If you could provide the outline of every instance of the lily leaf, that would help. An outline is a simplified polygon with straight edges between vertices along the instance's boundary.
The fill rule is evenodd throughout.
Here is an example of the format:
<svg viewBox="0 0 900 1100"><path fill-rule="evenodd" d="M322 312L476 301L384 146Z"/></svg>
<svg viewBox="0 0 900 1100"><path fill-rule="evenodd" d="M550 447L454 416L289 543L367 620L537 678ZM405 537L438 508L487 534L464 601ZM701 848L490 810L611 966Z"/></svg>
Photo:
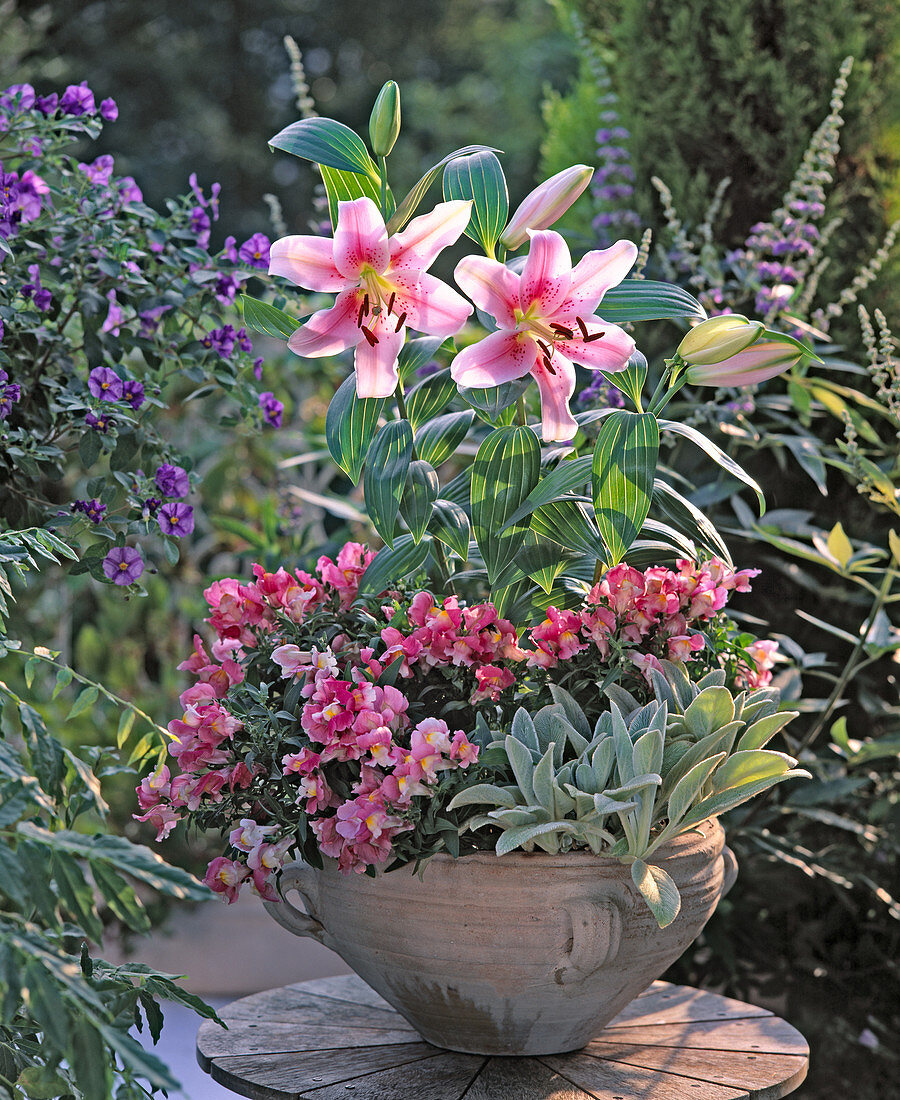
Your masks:
<svg viewBox="0 0 900 1100"><path fill-rule="evenodd" d="M273 137L268 143L270 148L284 151L320 165L346 172L362 174L380 182L378 170L361 138L353 131L341 123L331 119L315 117L303 119L291 124Z"/></svg>

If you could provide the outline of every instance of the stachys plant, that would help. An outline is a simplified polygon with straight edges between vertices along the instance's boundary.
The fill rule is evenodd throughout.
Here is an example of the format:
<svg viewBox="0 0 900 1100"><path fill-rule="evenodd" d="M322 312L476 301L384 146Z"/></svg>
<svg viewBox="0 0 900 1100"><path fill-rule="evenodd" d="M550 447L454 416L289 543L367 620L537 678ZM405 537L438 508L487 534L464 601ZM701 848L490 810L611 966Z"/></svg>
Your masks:
<svg viewBox="0 0 900 1100"><path fill-rule="evenodd" d="M485 812L466 821L461 831L493 827L501 830L495 847L499 856L517 848L555 853L581 848L618 858L632 867L632 879L662 928L675 919L681 906L678 889L666 871L648 860L660 846L712 816L726 812L785 779L808 775L794 758L763 746L798 713L778 710L778 691L763 689L733 695L724 685L725 671L716 669L692 684L683 666L667 662L653 677L655 698L643 706L616 684L607 689L611 705L591 729L582 709L567 691L552 687L554 703L531 715L519 709L505 738L482 723L479 733L486 755L506 782L476 784L457 793L447 809L485 804Z"/></svg>

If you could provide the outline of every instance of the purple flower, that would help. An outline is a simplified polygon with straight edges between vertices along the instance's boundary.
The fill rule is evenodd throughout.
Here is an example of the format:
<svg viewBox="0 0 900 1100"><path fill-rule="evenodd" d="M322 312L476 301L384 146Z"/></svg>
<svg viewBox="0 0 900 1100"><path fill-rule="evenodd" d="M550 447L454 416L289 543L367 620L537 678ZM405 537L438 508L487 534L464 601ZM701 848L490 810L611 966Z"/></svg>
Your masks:
<svg viewBox="0 0 900 1100"><path fill-rule="evenodd" d="M110 302L107 316L101 328L101 332L109 332L114 336L118 336L120 331L120 326L125 318L121 306L118 304L115 289L112 289L107 292L106 298Z"/></svg>
<svg viewBox="0 0 900 1100"><path fill-rule="evenodd" d="M231 263L238 263L239 259L236 247L236 238L233 236L227 236L220 256Z"/></svg>
<svg viewBox="0 0 900 1100"><path fill-rule="evenodd" d="M107 413L101 412L98 416L89 411L85 417L85 422L87 426L93 430L105 433L107 432L111 423L111 419Z"/></svg>
<svg viewBox="0 0 900 1100"><path fill-rule="evenodd" d="M198 206L191 211L189 222L191 231L195 236L200 247L206 247L209 241L211 224L210 219L203 208Z"/></svg>
<svg viewBox="0 0 900 1100"><path fill-rule="evenodd" d="M145 390L143 384L137 380L127 379L123 385L123 399L129 403L132 409L137 410L145 403Z"/></svg>
<svg viewBox="0 0 900 1100"><path fill-rule="evenodd" d="M249 266L267 271L270 258L270 240L264 233L255 233L241 245L238 254L241 261Z"/></svg>
<svg viewBox="0 0 900 1100"><path fill-rule="evenodd" d="M19 384L9 382L9 377L6 371L0 369L0 420L6 419L9 415L13 404L17 402L21 399L21 388Z"/></svg>
<svg viewBox="0 0 900 1100"><path fill-rule="evenodd" d="M89 500L78 500L74 501L71 507L73 512L81 512L95 525L100 523L104 517L106 510L106 506L96 499Z"/></svg>
<svg viewBox="0 0 900 1100"><path fill-rule="evenodd" d="M140 552L132 547L113 547L103 560L102 567L105 576L116 585L125 585L133 583L140 577L144 570L144 564Z"/></svg>
<svg viewBox="0 0 900 1100"><path fill-rule="evenodd" d="M133 177L126 176L120 178L117 182L121 202L124 204L132 202L142 202L143 196Z"/></svg>
<svg viewBox="0 0 900 1100"><path fill-rule="evenodd" d="M190 490L190 484L187 472L180 466L168 464L162 464L155 473L155 484L163 496L178 498L186 496Z"/></svg>
<svg viewBox="0 0 900 1100"><path fill-rule="evenodd" d="M264 420L270 425L276 429L281 427L283 411L284 407L282 402L278 401L270 390L259 394L259 405L263 413Z"/></svg>
<svg viewBox="0 0 900 1100"><path fill-rule="evenodd" d="M252 352L253 346L245 328L242 327L236 331L235 337L236 341L243 352L248 353Z"/></svg>
<svg viewBox="0 0 900 1100"><path fill-rule="evenodd" d="M88 178L91 182L97 185L107 185L111 178L114 166L114 161L111 155L106 154L98 157L90 164L84 163L79 163L78 167Z"/></svg>
<svg viewBox="0 0 900 1100"><path fill-rule="evenodd" d="M203 338L202 342L204 346L218 352L221 357L226 358L232 353L237 335L233 326L226 325L221 328L212 330Z"/></svg>
<svg viewBox="0 0 900 1100"><path fill-rule="evenodd" d="M157 498L147 498L142 505L142 519L147 520L150 516L154 516L163 502Z"/></svg>
<svg viewBox="0 0 900 1100"><path fill-rule="evenodd" d="M221 274L216 281L214 293L219 301L223 304L227 305L234 301L237 293L240 289L242 284L240 276L225 274Z"/></svg>
<svg viewBox="0 0 900 1100"><path fill-rule="evenodd" d="M37 97L35 107L46 117L56 112L59 100L58 94L54 92L46 96Z"/></svg>
<svg viewBox="0 0 900 1100"><path fill-rule="evenodd" d="M180 538L190 534L194 529L193 507L181 502L171 502L163 505L159 510L157 520L163 533Z"/></svg>
<svg viewBox="0 0 900 1100"><path fill-rule="evenodd" d="M260 357L254 360L253 369L254 376L258 382L262 378L264 359ZM1 334L0 338L2 338Z"/></svg>
<svg viewBox="0 0 900 1100"><path fill-rule="evenodd" d="M31 282L24 284L21 288L21 294L26 299L33 299L35 307L42 312L48 311L52 302L52 294L41 285L39 265L33 264L28 266L28 272Z"/></svg>
<svg viewBox="0 0 900 1100"><path fill-rule="evenodd" d="M29 110L35 106L35 92L33 86L27 84L16 84L9 87L0 95L0 107L7 109L12 108L19 111Z"/></svg>
<svg viewBox="0 0 900 1100"><path fill-rule="evenodd" d="M88 380L88 387L93 396L104 401L119 401L123 395L123 384L121 379L115 371L106 367L97 367L91 371Z"/></svg>
<svg viewBox="0 0 900 1100"><path fill-rule="evenodd" d="M65 114L76 116L95 113L96 109L93 93L87 86L87 82L83 81L78 85L69 85L64 92L59 102L59 108Z"/></svg>
<svg viewBox="0 0 900 1100"><path fill-rule="evenodd" d="M100 105L99 112L102 118L107 121L115 121L118 117L118 108L116 102L111 98L107 98L102 101Z"/></svg>

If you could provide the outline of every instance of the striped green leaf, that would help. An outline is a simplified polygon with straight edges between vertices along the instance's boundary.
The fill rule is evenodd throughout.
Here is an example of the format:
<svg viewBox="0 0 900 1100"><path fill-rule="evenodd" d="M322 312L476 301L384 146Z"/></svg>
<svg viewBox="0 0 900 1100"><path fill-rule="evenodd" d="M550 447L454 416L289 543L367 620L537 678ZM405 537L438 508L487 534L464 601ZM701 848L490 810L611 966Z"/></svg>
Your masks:
<svg viewBox="0 0 900 1100"><path fill-rule="evenodd" d="M590 504L581 501L563 500L543 505L534 512L531 519L531 530L540 537L560 544L568 549L583 552L595 559L606 559L607 550L595 523Z"/></svg>
<svg viewBox="0 0 900 1100"><path fill-rule="evenodd" d="M253 298L247 295L241 295L241 302L244 322L246 327L270 336L281 339L288 339L302 323L285 312L267 303Z"/></svg>
<svg viewBox="0 0 900 1100"><path fill-rule="evenodd" d="M460 505L444 499L435 500L428 530L432 535L450 548L464 562L468 560L471 535L471 523L467 513Z"/></svg>
<svg viewBox="0 0 900 1100"><path fill-rule="evenodd" d="M471 410L448 413L431 420L416 432L416 450L419 458L437 467L454 453L466 437L476 414Z"/></svg>
<svg viewBox="0 0 900 1100"><path fill-rule="evenodd" d="M621 561L628 549L638 536L649 511L659 451L659 430L656 417L649 413L638 414L622 410L617 410L603 422L594 452L592 475L594 510L600 533L609 550L609 564L613 565Z"/></svg>
<svg viewBox="0 0 900 1100"><path fill-rule="evenodd" d="M421 542L431 518L433 506L440 488L438 476L431 464L420 459L410 462L405 485L399 507L400 513L408 527L415 543Z"/></svg>
<svg viewBox="0 0 900 1100"><path fill-rule="evenodd" d="M736 479L750 487L756 495L759 507L760 518L765 513L765 500L760 486L738 463L696 429L683 423L660 419L659 426L662 430L681 436L691 441L702 450L718 465Z"/></svg>
<svg viewBox="0 0 900 1100"><path fill-rule="evenodd" d="M726 545L712 523L695 505L660 478L654 479L653 506L669 524L686 535L710 554L722 558L726 563L731 564L731 558Z"/></svg>
<svg viewBox="0 0 900 1100"><path fill-rule="evenodd" d="M300 120L291 124L274 136L268 143L271 148L284 151L323 166L345 172L362 174L376 181L380 180L378 170L361 138L346 126L332 119L315 117Z"/></svg>
<svg viewBox="0 0 900 1100"><path fill-rule="evenodd" d="M408 340L401 349L398 358L398 371L400 379L405 383L411 379L419 369L433 361L438 351L445 342L441 337L421 337L412 340ZM418 387L414 386L407 396L408 400Z"/></svg>
<svg viewBox="0 0 900 1100"><path fill-rule="evenodd" d="M700 303L688 291L672 284L647 280L628 279L607 291L596 311L604 320L617 324L635 321L668 318L706 319L706 312Z"/></svg>
<svg viewBox="0 0 900 1100"><path fill-rule="evenodd" d="M428 556L429 546L427 540L416 544L411 534L403 534L395 539L393 547L383 547L370 562L360 581L359 590L360 595L381 593L421 568Z"/></svg>
<svg viewBox="0 0 900 1100"><path fill-rule="evenodd" d="M368 196L380 209L380 186L379 179L349 171L344 171L325 165L320 165L323 182L328 200L330 220L333 228L337 226L338 216L338 202L349 201ZM386 197L389 212L393 211L393 198L388 187Z"/></svg>
<svg viewBox="0 0 900 1100"><path fill-rule="evenodd" d="M418 429L432 418L445 410L457 393L456 385L450 376L448 368L425 379L409 392L406 398L407 415L414 429Z"/></svg>
<svg viewBox="0 0 900 1100"><path fill-rule="evenodd" d="M648 371L648 364L645 356L639 351L635 351L628 360L624 370L613 373L602 371L600 372L606 381L627 395L639 410L641 406L641 395Z"/></svg>
<svg viewBox="0 0 900 1100"><path fill-rule="evenodd" d="M526 426L511 426L498 429L490 434L481 445L472 466L471 497L472 519L475 538L483 557L491 585L506 565L511 562L524 541L527 525L515 525L504 530L508 518L521 504L537 483L540 469L540 443L534 432Z"/></svg>
<svg viewBox="0 0 900 1100"><path fill-rule="evenodd" d="M542 479L536 488L510 518L509 522L514 523L531 514L538 508L549 503L566 498L575 489L584 489L591 476L592 459L587 456L562 461Z"/></svg>
<svg viewBox="0 0 900 1100"><path fill-rule="evenodd" d="M369 448L376 434L378 421L384 410L386 399L374 398L360 399L356 393L356 377L354 372L345 380L334 395L327 411L325 430L327 446L334 460L348 476L354 484L358 483Z"/></svg>
<svg viewBox="0 0 900 1100"><path fill-rule="evenodd" d="M507 186L501 163L492 151L485 150L455 159L446 166L443 177L443 193L445 199L472 200L473 204L471 218L465 232L467 236L481 244L486 254L493 257L495 244L506 223L509 208Z"/></svg>
<svg viewBox="0 0 900 1100"><path fill-rule="evenodd" d="M517 401L520 396L526 391L532 379L527 374L524 378L505 383L499 386L482 389L459 387L459 392L465 401L478 412L481 417L491 424L495 422L502 412Z"/></svg>
<svg viewBox="0 0 900 1100"><path fill-rule="evenodd" d="M442 499L458 504L471 515L470 499L471 491L472 465L466 465L459 474L448 483L442 487L440 495Z"/></svg>
<svg viewBox="0 0 900 1100"><path fill-rule="evenodd" d="M484 151L490 151L488 147L477 145L471 145L460 148L449 154L427 171L417 182L401 202L387 224L389 235L400 231L415 211L429 189L439 176L443 168L453 160L457 158Z"/></svg>
<svg viewBox="0 0 900 1100"><path fill-rule="evenodd" d="M409 468L413 447L413 432L407 420L389 422L379 431L369 451L366 463L364 482L366 509L379 535L389 547L393 546L395 523Z"/></svg>

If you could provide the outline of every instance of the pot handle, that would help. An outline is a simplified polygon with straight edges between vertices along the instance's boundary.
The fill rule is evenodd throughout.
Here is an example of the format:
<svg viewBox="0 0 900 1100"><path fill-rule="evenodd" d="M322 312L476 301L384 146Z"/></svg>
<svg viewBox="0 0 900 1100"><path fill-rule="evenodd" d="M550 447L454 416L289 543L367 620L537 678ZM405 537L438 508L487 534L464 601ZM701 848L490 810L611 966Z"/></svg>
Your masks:
<svg viewBox="0 0 900 1100"><path fill-rule="evenodd" d="M620 948L623 926L623 901L609 894L573 900L565 906L569 918L571 939L568 949L556 968L554 975L557 982L564 985L582 981L615 958Z"/></svg>
<svg viewBox="0 0 900 1100"><path fill-rule="evenodd" d="M720 900L730 891L736 880L739 868L736 858L732 850L727 845L723 847L722 856L724 862L723 877L722 885L719 896Z"/></svg>
<svg viewBox="0 0 900 1100"><path fill-rule="evenodd" d="M322 924L309 913L295 907L285 896L289 891L294 890L299 894L307 910L312 908L304 886L304 875L312 869L298 862L287 865L281 872L278 887L282 900L276 901L264 901L264 906L268 913L281 925L295 935L310 937L328 947L332 947L331 938Z"/></svg>

